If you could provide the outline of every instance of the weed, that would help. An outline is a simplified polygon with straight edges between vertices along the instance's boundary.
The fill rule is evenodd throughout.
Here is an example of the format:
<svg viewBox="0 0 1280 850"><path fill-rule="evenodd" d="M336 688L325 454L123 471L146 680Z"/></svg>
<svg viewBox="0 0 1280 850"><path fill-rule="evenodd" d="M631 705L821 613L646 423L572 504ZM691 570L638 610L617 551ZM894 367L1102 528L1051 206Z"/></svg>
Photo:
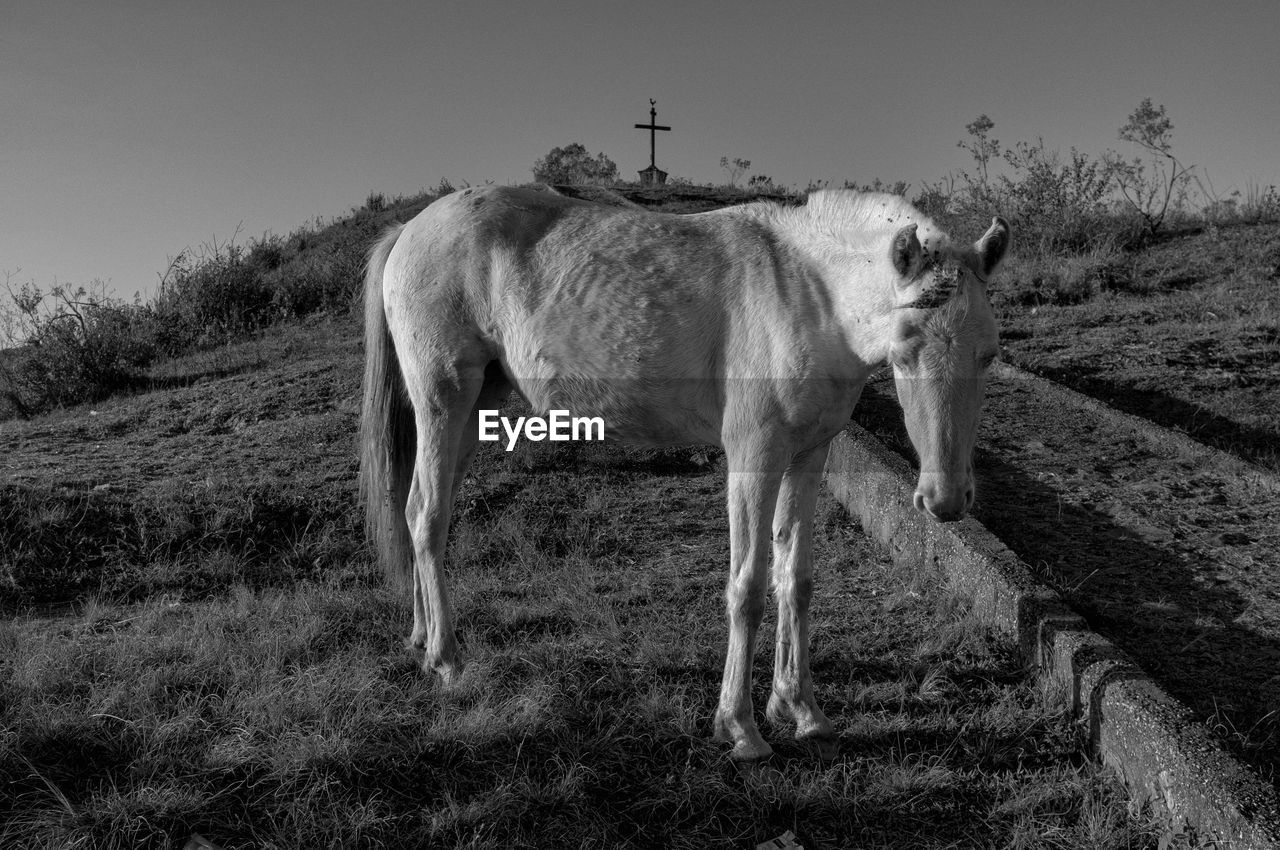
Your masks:
<svg viewBox="0 0 1280 850"><path fill-rule="evenodd" d="M1119 131L1120 138L1135 145L1150 156L1150 161L1145 164L1139 156L1127 161L1111 152L1104 159L1113 172L1118 189L1127 205L1142 218L1150 234L1155 234L1165 222L1171 207L1179 210L1185 203L1193 168L1183 165L1172 152L1172 124L1163 105L1155 107L1150 98L1144 98Z"/></svg>

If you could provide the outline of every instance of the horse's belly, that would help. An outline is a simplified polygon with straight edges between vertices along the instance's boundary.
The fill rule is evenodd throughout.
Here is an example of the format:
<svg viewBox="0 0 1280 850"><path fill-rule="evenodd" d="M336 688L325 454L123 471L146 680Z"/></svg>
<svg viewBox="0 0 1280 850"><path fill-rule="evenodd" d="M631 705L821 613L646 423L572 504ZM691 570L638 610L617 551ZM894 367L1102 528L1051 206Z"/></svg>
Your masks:
<svg viewBox="0 0 1280 850"><path fill-rule="evenodd" d="M635 378L607 378L557 375L533 379L516 376L512 378L519 392L539 414L561 409L570 417L601 418L606 438L628 443L655 446L720 442L720 391L713 380Z"/></svg>

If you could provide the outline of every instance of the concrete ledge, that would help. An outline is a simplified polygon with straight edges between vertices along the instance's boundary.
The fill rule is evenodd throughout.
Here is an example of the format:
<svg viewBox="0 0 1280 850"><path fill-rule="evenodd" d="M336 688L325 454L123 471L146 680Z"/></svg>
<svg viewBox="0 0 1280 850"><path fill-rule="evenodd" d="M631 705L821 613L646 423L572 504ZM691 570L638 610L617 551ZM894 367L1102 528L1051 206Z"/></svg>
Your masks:
<svg viewBox="0 0 1280 850"><path fill-rule="evenodd" d="M926 518L911 507L916 477L909 464L854 424L832 442L826 473L828 487L849 512L860 519L866 533L884 545L895 560L936 569L959 592L971 598L978 616L1019 643L1024 658L1044 680L1068 696L1096 755L1119 773L1135 801L1148 801L1168 814L1173 832L1193 828L1198 838L1238 848L1280 848L1280 807L1274 787L1222 749L1191 716L1191 711L1168 695L1120 649L1092 631L1055 592L1037 583L1027 566L972 517L946 525Z"/></svg>

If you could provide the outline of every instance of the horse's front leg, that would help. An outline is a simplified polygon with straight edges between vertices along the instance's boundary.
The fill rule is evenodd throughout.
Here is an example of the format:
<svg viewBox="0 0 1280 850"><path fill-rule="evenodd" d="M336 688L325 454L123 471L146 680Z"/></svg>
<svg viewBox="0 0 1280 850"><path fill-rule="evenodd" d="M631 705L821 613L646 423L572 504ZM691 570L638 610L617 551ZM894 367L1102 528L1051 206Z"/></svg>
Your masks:
<svg viewBox="0 0 1280 850"><path fill-rule="evenodd" d="M729 633L722 687L714 724L714 739L733 744L733 758L745 760L764 759L773 751L761 736L755 723L750 691L752 664L758 630L764 611L767 587L766 574L770 532L769 519L772 515L781 476L781 463L761 463L764 453L726 445L726 459L728 466L728 504L730 527L730 573L726 588L726 598Z"/></svg>
<svg viewBox="0 0 1280 850"><path fill-rule="evenodd" d="M795 457L783 476L773 521L773 584L778 607L777 638L772 691L766 713L771 722L793 721L796 738L816 742L823 757L834 756L837 745L832 725L818 706L814 697L809 662L809 633L808 614L813 585L812 552L812 526L817 495L828 450L827 444Z"/></svg>

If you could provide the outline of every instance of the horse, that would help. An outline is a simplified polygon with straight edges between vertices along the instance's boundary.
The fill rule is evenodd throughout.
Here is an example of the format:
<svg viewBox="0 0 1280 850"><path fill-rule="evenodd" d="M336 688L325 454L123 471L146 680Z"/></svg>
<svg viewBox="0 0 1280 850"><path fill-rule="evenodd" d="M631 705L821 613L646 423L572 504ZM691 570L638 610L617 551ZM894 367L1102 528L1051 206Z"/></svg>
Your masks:
<svg viewBox="0 0 1280 850"><path fill-rule="evenodd" d="M847 424L865 381L888 360L920 468L913 506L939 521L958 520L974 502L973 450L988 367L997 354L997 330L985 287L1011 245L1010 226L999 216L973 244L954 243L936 224L899 196L838 190L815 191L802 206L757 202L695 214L668 214L597 204L533 188L470 187L438 199L407 223L391 228L370 251L364 286L366 359L362 404L360 489L372 544L391 579L412 584L413 626L407 643L446 684L458 680L463 666L445 579L444 556L454 497L477 448L479 411L497 408L514 388L535 411L557 408L604 419L609 439L650 446L713 444L724 448L731 550L726 593L728 643L712 738L730 744L737 760L762 760L772 752L755 723L750 692L752 659L766 603L768 554L778 611L775 663L766 717L829 754L837 745L833 725L815 702L809 664L808 612L812 587L812 518L830 440Z"/></svg>

